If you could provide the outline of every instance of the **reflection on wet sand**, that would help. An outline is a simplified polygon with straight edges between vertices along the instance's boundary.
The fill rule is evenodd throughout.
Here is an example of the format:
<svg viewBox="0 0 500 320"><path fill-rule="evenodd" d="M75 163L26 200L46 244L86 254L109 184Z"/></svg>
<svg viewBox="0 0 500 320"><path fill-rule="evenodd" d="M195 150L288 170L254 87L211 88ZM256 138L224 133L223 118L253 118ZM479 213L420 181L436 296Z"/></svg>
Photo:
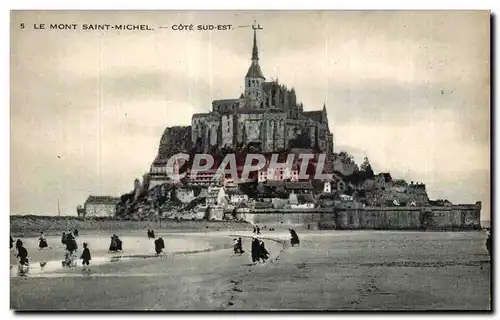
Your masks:
<svg viewBox="0 0 500 320"><path fill-rule="evenodd" d="M197 238L175 237L164 235L165 239L165 252L159 255L154 252L154 244L152 240L138 236L123 236L124 242L126 252L110 252L106 249L108 237L104 235L87 235L80 238L80 241L90 242L90 245L95 253L92 257L91 263L91 267L111 263L118 263L127 260L137 259L160 258L181 254L188 254L204 252L215 250L210 244ZM22 240L30 245L29 252L29 271L25 274L20 273L16 265L18 259L14 259L15 251L11 251L11 260L10 277L36 277L63 276L74 276L75 272L83 267L81 259L74 259L75 264L71 267L67 266L63 266L64 253L62 248L57 247L53 249L42 250L34 249L33 246L38 239L27 238ZM58 237L49 237L49 241L55 241ZM76 253L78 257L80 253Z"/></svg>

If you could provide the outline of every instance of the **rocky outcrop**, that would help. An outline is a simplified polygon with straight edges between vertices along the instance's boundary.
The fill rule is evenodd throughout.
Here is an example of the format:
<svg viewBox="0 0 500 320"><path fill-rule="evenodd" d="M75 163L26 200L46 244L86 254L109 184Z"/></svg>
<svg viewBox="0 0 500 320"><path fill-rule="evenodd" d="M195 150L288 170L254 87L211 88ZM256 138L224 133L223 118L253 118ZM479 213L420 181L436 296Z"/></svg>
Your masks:
<svg viewBox="0 0 500 320"><path fill-rule="evenodd" d="M129 220L149 220L154 221L163 218L176 218L191 217L196 206L204 202L204 197L197 197L187 204L180 201L177 197L176 187L171 184L163 184L154 187L148 190L143 190L135 200L134 196L134 192L122 195L118 204L117 203L116 217L120 219Z"/></svg>
<svg viewBox="0 0 500 320"><path fill-rule="evenodd" d="M192 148L191 137L191 126L177 126L173 127L167 127L164 132L161 138L159 146L158 154L157 158L162 159L166 159L173 155L177 153L184 152L190 152Z"/></svg>

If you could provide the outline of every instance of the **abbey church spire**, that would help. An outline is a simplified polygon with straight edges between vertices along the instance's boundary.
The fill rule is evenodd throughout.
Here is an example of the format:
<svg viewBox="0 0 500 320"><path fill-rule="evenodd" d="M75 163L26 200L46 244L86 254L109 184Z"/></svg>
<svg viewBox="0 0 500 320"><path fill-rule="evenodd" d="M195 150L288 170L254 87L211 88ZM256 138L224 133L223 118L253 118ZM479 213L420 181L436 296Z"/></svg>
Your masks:
<svg viewBox="0 0 500 320"><path fill-rule="evenodd" d="M258 62L259 59L258 54L257 37L256 32L258 28L260 28L261 27L252 26L254 33L253 41L252 56L252 62L250 66L246 75L246 78L257 79L261 79L265 80L265 77L264 77L261 69Z"/></svg>
<svg viewBox="0 0 500 320"><path fill-rule="evenodd" d="M250 66L245 77L245 90L246 106L250 108L257 109L264 109L265 105L265 96L263 88L265 78L259 65L258 49L257 42L257 35L256 30L261 29L259 25L256 26L254 22L253 29L253 41L251 65Z"/></svg>
<svg viewBox="0 0 500 320"><path fill-rule="evenodd" d="M258 51L256 35L256 30L254 27L254 35L253 44L252 57L252 61L257 61L257 63L259 59L258 56Z"/></svg>

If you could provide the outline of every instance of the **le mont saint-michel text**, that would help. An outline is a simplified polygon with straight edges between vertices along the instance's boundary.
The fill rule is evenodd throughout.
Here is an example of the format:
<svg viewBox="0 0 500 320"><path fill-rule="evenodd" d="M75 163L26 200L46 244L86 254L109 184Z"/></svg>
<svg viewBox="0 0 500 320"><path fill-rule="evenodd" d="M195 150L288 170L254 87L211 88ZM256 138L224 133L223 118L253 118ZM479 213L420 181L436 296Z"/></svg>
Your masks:
<svg viewBox="0 0 500 320"><path fill-rule="evenodd" d="M111 30L124 31L152 31L156 29L153 26L145 24L79 24L71 23L73 24L61 23L39 23L31 25L34 30L68 30L107 31ZM165 26L159 27L163 29L170 29L176 31L224 31L233 29L233 25L229 24L196 24L198 25L190 24L174 24L167 27ZM29 27L29 24L21 23L19 28L24 29Z"/></svg>

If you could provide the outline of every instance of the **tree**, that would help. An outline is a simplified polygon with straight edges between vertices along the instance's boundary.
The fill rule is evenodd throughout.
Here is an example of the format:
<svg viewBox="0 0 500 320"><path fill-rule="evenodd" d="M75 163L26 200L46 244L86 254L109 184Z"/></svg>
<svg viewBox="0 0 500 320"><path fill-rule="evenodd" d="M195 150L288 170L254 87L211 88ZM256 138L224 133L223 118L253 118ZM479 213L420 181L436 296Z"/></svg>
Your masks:
<svg viewBox="0 0 500 320"><path fill-rule="evenodd" d="M374 177L374 173L372 169L371 165L368 158L366 157L365 157L363 162L360 167L360 170L363 175L363 176L365 179Z"/></svg>
<svg viewBox="0 0 500 320"><path fill-rule="evenodd" d="M356 174L359 170L358 165L355 163L354 158L353 156L344 151L341 151L337 156L344 165L344 166L348 168L352 168L352 172Z"/></svg>

